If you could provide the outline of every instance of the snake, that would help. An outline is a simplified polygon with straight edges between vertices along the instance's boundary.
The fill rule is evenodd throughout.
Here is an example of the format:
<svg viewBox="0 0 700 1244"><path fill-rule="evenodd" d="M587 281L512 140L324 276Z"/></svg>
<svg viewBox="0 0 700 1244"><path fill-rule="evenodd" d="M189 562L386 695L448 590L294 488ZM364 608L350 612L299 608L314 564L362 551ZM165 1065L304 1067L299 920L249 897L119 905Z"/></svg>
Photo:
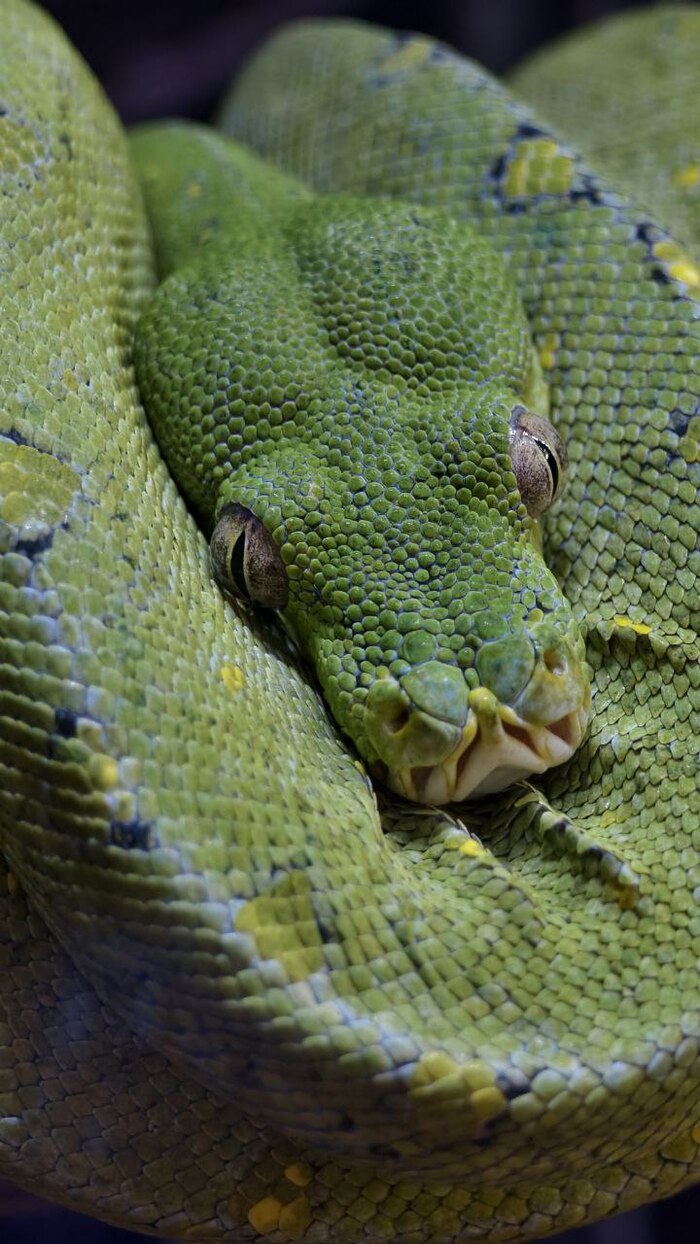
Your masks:
<svg viewBox="0 0 700 1244"><path fill-rule="evenodd" d="M99 86L52 20L25 0L5 0L0 58L0 246L4 274L0 432L0 1174L105 1221L176 1239L439 1242L530 1240L677 1192L700 1175L698 498L698 291L693 228L700 170L686 111L700 16L684 6L635 13L542 53L506 87L440 43L346 22L306 22L280 31L253 59L222 106L218 130L181 122L142 127L128 140ZM661 143L668 166L623 158L593 106L628 49L631 83L614 116L655 119L679 79L676 131Z"/></svg>

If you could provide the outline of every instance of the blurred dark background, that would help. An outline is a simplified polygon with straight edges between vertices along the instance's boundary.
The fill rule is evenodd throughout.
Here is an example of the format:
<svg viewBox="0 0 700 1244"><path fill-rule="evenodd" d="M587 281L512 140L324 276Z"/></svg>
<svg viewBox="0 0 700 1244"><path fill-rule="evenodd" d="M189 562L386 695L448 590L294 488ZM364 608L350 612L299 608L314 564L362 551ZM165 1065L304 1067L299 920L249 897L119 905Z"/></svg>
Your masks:
<svg viewBox="0 0 700 1244"><path fill-rule="evenodd" d="M500 75L547 40L607 15L641 5L610 0L380 0L171 0L167 5L148 0L45 0L44 6L55 16L101 81L126 123L173 114L207 120L235 72L273 29L288 20L313 15L351 16L394 28L421 31L448 42ZM0 1240L5 1244L131 1244L144 1238L56 1208L0 1182ZM550 1238L560 1244L699 1244L700 1189L693 1189L669 1200L590 1227Z"/></svg>
<svg viewBox="0 0 700 1244"><path fill-rule="evenodd" d="M224 87L258 44L276 27L284 22L311 15L351 16L398 29L421 31L446 41L500 74L545 41L603 16L641 5L613 0L172 0L168 5L147 0L44 0L44 6L55 16L96 73L126 122L175 114L208 120Z"/></svg>

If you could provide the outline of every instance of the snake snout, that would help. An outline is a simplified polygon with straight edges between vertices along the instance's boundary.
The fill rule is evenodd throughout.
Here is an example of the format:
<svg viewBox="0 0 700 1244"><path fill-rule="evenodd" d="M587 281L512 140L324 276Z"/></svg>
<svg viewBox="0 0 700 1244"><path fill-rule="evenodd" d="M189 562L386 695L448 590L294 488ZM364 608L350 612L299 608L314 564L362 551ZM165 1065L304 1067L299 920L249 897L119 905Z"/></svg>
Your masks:
<svg viewBox="0 0 700 1244"><path fill-rule="evenodd" d="M461 669L432 660L406 674L400 681L391 677L380 679L371 687L366 704L367 733L380 758L375 771L395 791L419 803L439 804L494 793L527 776L560 764L569 758L581 742L589 715L590 693L582 662L568 641L549 637L544 645L527 636L514 661L504 661L496 643L484 646L482 660L477 663L484 685L470 689Z"/></svg>
<svg viewBox="0 0 700 1244"><path fill-rule="evenodd" d="M460 671L434 661L413 671L400 682L391 677L378 679L371 688L366 705L367 730L372 743L390 774L406 767L440 765L458 746L468 713L468 689ZM435 712L442 688L443 694L442 713ZM426 695L420 696L421 683L425 686ZM429 667L436 667L431 681ZM436 704L430 704L431 694Z"/></svg>

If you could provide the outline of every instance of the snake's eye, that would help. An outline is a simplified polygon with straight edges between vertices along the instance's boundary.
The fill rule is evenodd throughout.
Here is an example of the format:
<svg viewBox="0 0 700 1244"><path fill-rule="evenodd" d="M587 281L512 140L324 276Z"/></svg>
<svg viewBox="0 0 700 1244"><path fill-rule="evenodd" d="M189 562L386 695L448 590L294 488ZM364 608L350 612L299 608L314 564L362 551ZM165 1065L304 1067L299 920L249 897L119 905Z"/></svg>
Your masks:
<svg viewBox="0 0 700 1244"><path fill-rule="evenodd" d="M259 519L247 508L237 503L230 503L223 507L210 541L210 549L214 576L221 587L242 599L273 610L284 609L288 600L288 578L286 569L275 541Z"/></svg>
<svg viewBox="0 0 700 1244"><path fill-rule="evenodd" d="M564 486L568 462L566 450L557 432L547 419L532 413L522 406L514 407L510 422L510 455L520 494L528 512L532 517L537 517L545 511L560 494Z"/></svg>

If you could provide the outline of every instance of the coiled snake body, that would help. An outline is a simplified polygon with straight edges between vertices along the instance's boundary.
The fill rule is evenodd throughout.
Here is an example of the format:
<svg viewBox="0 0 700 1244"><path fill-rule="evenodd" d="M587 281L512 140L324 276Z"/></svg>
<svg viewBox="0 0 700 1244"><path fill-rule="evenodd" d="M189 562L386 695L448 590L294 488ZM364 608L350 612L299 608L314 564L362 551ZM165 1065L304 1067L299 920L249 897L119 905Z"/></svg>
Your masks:
<svg viewBox="0 0 700 1244"><path fill-rule="evenodd" d="M7 0L0 66L3 291L0 472L0 835L6 891L1 902L0 1171L101 1217L181 1238L438 1241L531 1238L666 1194L696 1179L700 1162L698 943L698 303L700 268L633 189L630 201L480 70L430 41L323 23L283 33L258 59L224 110L223 125L305 182L351 199L315 200L296 182L194 130L144 133L133 141L162 272L171 267L200 313L182 334L176 315L157 320L150 235L122 133L94 82L47 18L20 0ZM543 776L449 809L434 806L456 790L412 756L395 781L375 725L364 734L349 688L391 649L377 716L411 732L417 713L467 732L471 719L507 722L518 745L547 722L522 700L512 665L479 654L509 637L475 625L477 678L445 706L419 671L448 662L450 628L415 624L412 602L367 629L376 589L330 579L319 549L332 547L343 479L381 515L374 477L356 439L335 460L290 439L267 460L242 454L229 478L216 436L205 448L219 501L192 500L205 527L222 501L237 524L268 517L296 606L313 570L310 632L288 615L344 730L419 806L383 798L381 818L363 765L341 739L280 630L224 598L213 583L207 543L186 510L150 436L131 368L135 328L140 379L209 416L221 409L218 292L227 279L216 241L230 211L229 194L250 194L242 247L263 257L252 284L242 280L235 342L256 381L225 373L235 453L255 435L234 403L276 427L272 411L330 402L353 429L388 402L410 410L446 351L429 336L445 311L411 277L430 249L439 292L459 287L468 230L438 215L467 219L485 241L469 243L488 280L469 287L473 321L495 333L492 303L507 307L504 342L519 314L491 252L501 253L531 326L488 427L482 397L504 374L484 376L476 330L474 390L459 390L462 419L439 431L453 465L477 443L496 446L472 496L502 516L513 511L506 439L513 408L546 400L570 455L570 484L544 520L544 551L558 582L519 597L532 628L557 611L584 636L593 692L589 732L571 758ZM367 202L373 236L394 234L405 307L380 327L413 314L424 356L401 356L389 378L357 372L386 301L353 289L347 252L361 196L396 198L417 208ZM271 324L289 323L288 335L266 341L260 287L292 271L272 183L282 186L283 217L318 214L306 284L285 289ZM440 494L424 460L396 496L414 489L421 545L409 523L403 546L429 576L443 537L421 518ZM499 598L507 540L481 559L489 518L462 544L481 591ZM673 48L700 37L697 13L674 9L643 19ZM244 559L230 574L267 604L283 605L273 555L262 578ZM537 636L552 678L577 665L580 641ZM396 459L425 425L422 405L400 447L379 418L372 439ZM361 659L337 639L335 608L365 628ZM517 497L519 551L539 575L534 529ZM359 356L343 363L338 324L358 325ZM683 151L672 184L693 195L693 161ZM380 526L350 530L347 547L364 556ZM466 590L451 562L440 588L465 605ZM548 720L586 710L584 690ZM378 289L388 265L386 240L375 255ZM190 443L183 475L203 478ZM436 390L444 413L452 380L446 372ZM204 303L198 255L209 246ZM172 140L174 182L161 186ZM196 338L204 306L214 335ZM304 270L305 243L296 239L295 272Z"/></svg>

